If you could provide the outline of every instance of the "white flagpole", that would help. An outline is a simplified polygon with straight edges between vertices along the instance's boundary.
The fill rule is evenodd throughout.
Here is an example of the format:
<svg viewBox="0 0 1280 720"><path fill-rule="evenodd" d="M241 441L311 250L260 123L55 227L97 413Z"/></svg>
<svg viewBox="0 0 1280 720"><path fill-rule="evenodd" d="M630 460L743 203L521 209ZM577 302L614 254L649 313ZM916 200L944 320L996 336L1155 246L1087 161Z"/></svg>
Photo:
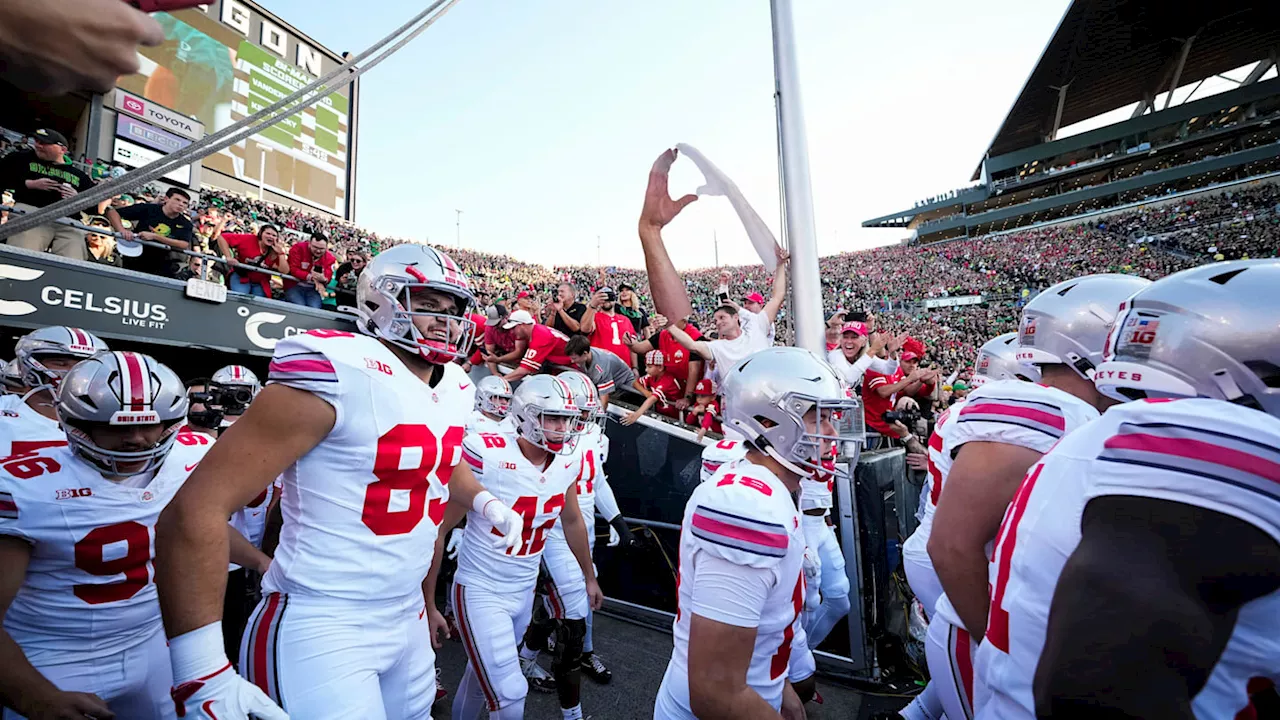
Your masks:
<svg viewBox="0 0 1280 720"><path fill-rule="evenodd" d="M799 76L796 59L794 27L790 0L771 0L775 73L775 99L778 107L779 143L784 205L784 233L790 254L791 310L796 336L796 345L825 356L825 338L821 288L813 213L806 134L799 85Z"/></svg>

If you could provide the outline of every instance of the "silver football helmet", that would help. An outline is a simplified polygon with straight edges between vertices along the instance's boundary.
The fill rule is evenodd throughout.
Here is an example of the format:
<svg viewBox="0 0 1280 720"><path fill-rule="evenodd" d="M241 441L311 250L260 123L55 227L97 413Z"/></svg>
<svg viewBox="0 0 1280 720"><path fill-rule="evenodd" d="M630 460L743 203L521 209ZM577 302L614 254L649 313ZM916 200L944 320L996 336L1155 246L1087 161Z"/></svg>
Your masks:
<svg viewBox="0 0 1280 720"><path fill-rule="evenodd" d="M830 457L838 444L861 439L853 431L856 415L862 411L859 403L848 394L829 365L810 351L793 347L773 347L754 353L741 361L723 377L721 389L724 400L723 424L742 434L750 445L772 457L790 471L801 477L812 477L832 470L823 467L822 461ZM811 429L806 422L806 415L814 409L821 415L829 411L833 433L824 432L822 423Z"/></svg>
<svg viewBox="0 0 1280 720"><path fill-rule="evenodd" d="M584 422L602 425L604 420L604 411L601 405L598 389L593 381L585 374L579 371L565 371L556 376L569 385L576 405L580 408Z"/></svg>
<svg viewBox="0 0 1280 720"><path fill-rule="evenodd" d="M23 373L22 378L23 384L30 388L43 387L57 388L63 377L68 371L50 369L40 361L40 357L59 356L83 359L108 350L106 343L92 333L81 329L64 326L50 326L35 330L22 337L15 346L15 355Z"/></svg>
<svg viewBox="0 0 1280 720"><path fill-rule="evenodd" d="M1092 381L1095 368L1101 361L1108 332L1117 315L1120 304L1138 291L1150 285L1151 281L1136 276L1120 274L1096 274L1077 278L1056 284L1041 292L1024 307L1018 337L1017 361L1030 365L1062 364L1070 367L1083 377Z"/></svg>
<svg viewBox="0 0 1280 720"><path fill-rule="evenodd" d="M1204 397L1230 401L1280 417L1280 306L1275 301L1280 283L1280 259L1260 259L1217 263L1186 270L1159 280L1132 297L1123 308L1107 344L1106 356L1093 378L1100 393L1116 399Z"/></svg>
<svg viewBox="0 0 1280 720"><path fill-rule="evenodd" d="M518 433L525 440L550 453L564 455L571 454L575 449L577 440L584 426L580 409L574 402L572 390L564 381L555 376L540 374L524 378L513 394L511 405L511 414L514 418ZM546 428L546 422L553 418L564 418L563 429L554 430Z"/></svg>
<svg viewBox="0 0 1280 720"><path fill-rule="evenodd" d="M475 334L476 324L470 317L476 303L467 277L448 255L426 245L406 243L379 253L368 265L357 282L357 301L358 325L362 332L387 341L434 364L442 364L465 357ZM427 311L414 311L410 296L414 291L423 289L444 293L455 301L451 305ZM419 316L437 319L440 327L428 337L421 332L412 320Z"/></svg>
<svg viewBox="0 0 1280 720"><path fill-rule="evenodd" d="M26 387L23 381L23 370L17 358L9 361L5 364L2 372L0 372L0 382L2 380L5 392L14 393L22 390Z"/></svg>
<svg viewBox="0 0 1280 720"><path fill-rule="evenodd" d="M248 390L249 396L245 401L245 405L262 390L262 386L257 376L249 368L238 365L230 365L220 369L211 376L209 384L213 386L220 386L226 388L244 388Z"/></svg>
<svg viewBox="0 0 1280 720"><path fill-rule="evenodd" d="M1007 379L1016 379L1033 382L1040 381L1040 372L1036 366L1019 363L1016 356L1018 333L1010 332L999 335L980 346L975 362L974 372L971 382L972 386L976 388L988 382Z"/></svg>
<svg viewBox="0 0 1280 720"><path fill-rule="evenodd" d="M488 375L476 383L476 392L475 409L499 418L504 418L508 416L513 392L509 383L501 377L496 375Z"/></svg>
<svg viewBox="0 0 1280 720"><path fill-rule="evenodd" d="M158 468L173 446L179 428L185 421L189 404L184 384L171 369L142 353L117 351L102 353L79 363L64 376L58 395L57 412L73 451L106 474L119 476L138 475ZM153 446L134 450L109 450L96 444L89 431L93 425L122 426L157 425L164 426L163 434Z"/></svg>

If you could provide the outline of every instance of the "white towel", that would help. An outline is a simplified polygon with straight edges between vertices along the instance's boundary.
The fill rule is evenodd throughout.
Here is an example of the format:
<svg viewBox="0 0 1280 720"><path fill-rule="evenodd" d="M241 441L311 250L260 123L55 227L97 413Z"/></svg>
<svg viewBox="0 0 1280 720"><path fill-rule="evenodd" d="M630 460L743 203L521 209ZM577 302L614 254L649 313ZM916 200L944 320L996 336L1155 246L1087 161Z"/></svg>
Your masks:
<svg viewBox="0 0 1280 720"><path fill-rule="evenodd" d="M704 176L705 184L697 189L697 196L714 195L726 197L733 207L767 271L771 274L775 271L777 266L776 249L778 245L771 231L747 201L735 183L730 179L699 151L688 144L681 143L676 145L677 150L695 163Z"/></svg>

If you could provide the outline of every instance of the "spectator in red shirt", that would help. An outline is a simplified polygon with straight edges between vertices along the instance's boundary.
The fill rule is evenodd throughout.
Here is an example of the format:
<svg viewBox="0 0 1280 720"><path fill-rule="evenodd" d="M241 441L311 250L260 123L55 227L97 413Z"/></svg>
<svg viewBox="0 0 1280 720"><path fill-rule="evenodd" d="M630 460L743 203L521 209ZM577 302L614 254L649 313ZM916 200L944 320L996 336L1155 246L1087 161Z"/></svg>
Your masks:
<svg viewBox="0 0 1280 720"><path fill-rule="evenodd" d="M636 333L630 319L625 315L617 311L616 303L617 297L612 288L604 287L595 293L589 302L580 324L581 332L589 337L592 346L613 353L631 367L635 364L629 346L636 340Z"/></svg>
<svg viewBox="0 0 1280 720"><path fill-rule="evenodd" d="M896 408L897 396L909 397L918 392L922 384L921 377L927 372L916 367L908 373L904 371L901 360L898 369L889 375L868 369L863 376L863 395L866 425L883 435L900 439L904 437L904 426L884 421L883 414Z"/></svg>
<svg viewBox="0 0 1280 720"><path fill-rule="evenodd" d="M674 399L679 398L679 389L673 377L664 372L664 359L661 352L656 350L648 353L645 358L646 364L646 375L639 381L641 389L646 395L644 402L634 411L620 421L625 425L632 424L651 408L656 408L658 413L679 420L680 414L674 403Z"/></svg>
<svg viewBox="0 0 1280 720"><path fill-rule="evenodd" d="M671 334L669 329L665 328L645 340L635 342L630 345L631 351L642 357L654 350L660 350L665 360L665 373L673 377L679 386L681 397L676 403L679 409L683 410L693 405L694 387L703 376L704 362L696 353L692 353L682 346ZM698 328L691 323L687 323L684 330L686 334L695 341L704 338Z"/></svg>
<svg viewBox="0 0 1280 720"><path fill-rule="evenodd" d="M512 331L518 342L522 340L527 343L527 349L522 358L518 367L504 377L509 382L513 382L527 375L543 370L544 363L567 366L574 364L566 352L568 337L554 329L535 322L531 314L524 310L515 310L501 327Z"/></svg>
<svg viewBox="0 0 1280 720"><path fill-rule="evenodd" d="M283 240L277 228L270 224L263 224L256 234L246 233L221 233L229 217L223 215L212 234L222 256L243 264L263 266L284 273L289 273L289 263ZM272 297L269 274L232 268L228 274L228 287L231 291L266 298Z"/></svg>
<svg viewBox="0 0 1280 720"><path fill-rule="evenodd" d="M690 425L699 428L698 436L699 442L708 430L722 434L723 430L720 419L721 412L712 381L706 377L696 383L694 390L695 403L691 405L685 417L685 422Z"/></svg>
<svg viewBox="0 0 1280 720"><path fill-rule="evenodd" d="M329 242L327 236L319 232L314 232L309 241L296 243L290 249L288 255L288 263L290 275L301 280L284 279L285 301L318 309L322 308L323 295L320 289L327 285L333 274L336 258L328 249Z"/></svg>
<svg viewBox="0 0 1280 720"><path fill-rule="evenodd" d="M504 305L498 304L488 308L483 328L484 362L492 374L502 375L499 365L512 365L518 363L525 353L528 343L519 341L513 331L504 329L503 324L508 320L508 311Z"/></svg>

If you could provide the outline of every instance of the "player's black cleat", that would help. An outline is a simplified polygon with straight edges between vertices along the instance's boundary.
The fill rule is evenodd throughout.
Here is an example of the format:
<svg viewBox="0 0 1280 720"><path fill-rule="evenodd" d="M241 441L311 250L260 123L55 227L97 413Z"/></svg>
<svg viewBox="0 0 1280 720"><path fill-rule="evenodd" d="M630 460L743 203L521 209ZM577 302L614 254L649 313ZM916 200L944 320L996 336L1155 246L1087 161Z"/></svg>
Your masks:
<svg viewBox="0 0 1280 720"><path fill-rule="evenodd" d="M604 664L598 655L592 652L584 652L581 659L582 672L593 681L599 684L608 684L612 678L612 673Z"/></svg>

